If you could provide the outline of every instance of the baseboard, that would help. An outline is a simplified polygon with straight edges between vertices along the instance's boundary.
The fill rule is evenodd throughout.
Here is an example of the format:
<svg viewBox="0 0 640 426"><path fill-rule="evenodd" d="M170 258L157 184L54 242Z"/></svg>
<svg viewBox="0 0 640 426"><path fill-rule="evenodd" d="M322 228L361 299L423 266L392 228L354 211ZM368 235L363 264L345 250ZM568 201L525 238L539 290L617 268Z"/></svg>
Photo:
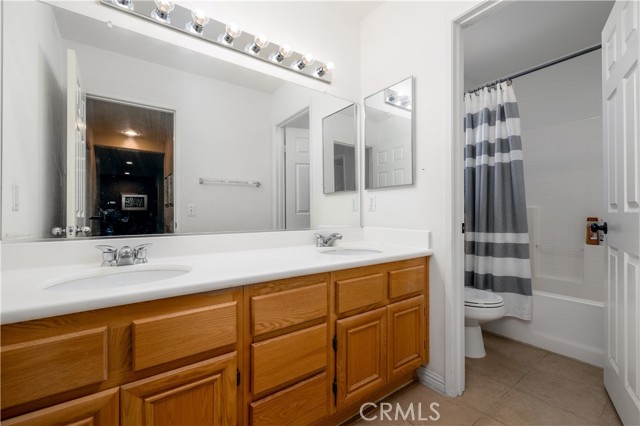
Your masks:
<svg viewBox="0 0 640 426"><path fill-rule="evenodd" d="M417 372L417 376L420 383L444 395L446 392L445 378L442 376L432 371L427 367L420 367Z"/></svg>

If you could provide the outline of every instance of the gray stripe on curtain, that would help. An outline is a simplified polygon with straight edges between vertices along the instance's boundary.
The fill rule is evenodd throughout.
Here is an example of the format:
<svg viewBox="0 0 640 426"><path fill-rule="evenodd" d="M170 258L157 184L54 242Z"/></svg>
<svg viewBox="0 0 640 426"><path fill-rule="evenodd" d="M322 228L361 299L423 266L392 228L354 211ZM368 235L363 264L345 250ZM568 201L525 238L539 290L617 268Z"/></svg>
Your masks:
<svg viewBox="0 0 640 426"><path fill-rule="evenodd" d="M497 276L490 274L476 274L473 272L465 271L465 286L472 286L479 289L490 290L495 292L510 293L516 293L531 297L532 294L530 278L525 278L509 276Z"/></svg>
<svg viewBox="0 0 640 426"><path fill-rule="evenodd" d="M495 110L490 110L486 108L476 112L466 114L464 120L464 125L465 129L473 129L479 127L484 124L488 124L492 127L495 126L496 120L503 121L510 118L519 118L519 111L516 102L508 102L502 105L501 105Z"/></svg>
<svg viewBox="0 0 640 426"><path fill-rule="evenodd" d="M465 159L470 158L474 158L481 155L487 155L494 157L496 153L507 153L513 150L522 150L522 141L520 136L511 136L504 139L496 139L492 142L485 140L479 142L475 142L475 145L466 145L464 151L465 155Z"/></svg>
<svg viewBox="0 0 640 426"><path fill-rule="evenodd" d="M482 256L490 256L500 258L504 258L508 257L522 259L529 259L530 253L529 244L507 243L494 243L470 241L465 241L465 252L467 255Z"/></svg>
<svg viewBox="0 0 640 426"><path fill-rule="evenodd" d="M524 233L528 232L526 213L526 200L524 194L524 178L512 180L512 174L519 174L523 177L523 161L516 160L505 163L497 163L493 166L483 165L475 167L466 167L464 171L465 183L465 205L465 227L468 232L508 233ZM525 214L519 214L524 208Z"/></svg>

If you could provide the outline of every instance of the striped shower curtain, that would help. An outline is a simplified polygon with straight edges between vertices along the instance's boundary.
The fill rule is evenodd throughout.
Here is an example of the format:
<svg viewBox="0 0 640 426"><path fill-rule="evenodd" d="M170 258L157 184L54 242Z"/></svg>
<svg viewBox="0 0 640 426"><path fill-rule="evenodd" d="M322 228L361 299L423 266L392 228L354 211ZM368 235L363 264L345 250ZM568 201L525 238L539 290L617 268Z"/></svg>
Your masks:
<svg viewBox="0 0 640 426"><path fill-rule="evenodd" d="M505 82L492 87L465 94L465 229L465 285L497 293L504 299L507 316L530 320L532 313L531 275L527 219L519 113L512 85Z"/></svg>

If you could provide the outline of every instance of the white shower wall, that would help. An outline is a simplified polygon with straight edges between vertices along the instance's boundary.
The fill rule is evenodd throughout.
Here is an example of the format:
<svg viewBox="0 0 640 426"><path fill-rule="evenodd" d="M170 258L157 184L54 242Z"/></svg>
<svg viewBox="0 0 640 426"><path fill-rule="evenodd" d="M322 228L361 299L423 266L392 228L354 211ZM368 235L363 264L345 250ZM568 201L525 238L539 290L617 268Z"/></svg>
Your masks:
<svg viewBox="0 0 640 426"><path fill-rule="evenodd" d="M530 231L534 298L534 318L530 323L508 318L488 325L487 329L595 364L600 364L603 345L602 319L603 281L603 246L585 246L585 223L588 216L603 217L602 113L600 95L600 49L590 53L514 80L514 85L521 118L525 181Z"/></svg>

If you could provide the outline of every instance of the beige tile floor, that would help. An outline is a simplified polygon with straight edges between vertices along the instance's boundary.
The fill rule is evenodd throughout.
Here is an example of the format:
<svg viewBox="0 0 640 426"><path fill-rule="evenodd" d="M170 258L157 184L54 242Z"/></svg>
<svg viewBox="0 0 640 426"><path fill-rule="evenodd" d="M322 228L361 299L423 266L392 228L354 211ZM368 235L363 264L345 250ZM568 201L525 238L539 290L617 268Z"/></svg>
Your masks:
<svg viewBox="0 0 640 426"><path fill-rule="evenodd" d="M466 390L462 396L454 399L446 397L418 383L413 384L384 401L392 404L391 417L395 415L396 406L400 406L403 413L407 413L409 405L414 404L414 416L408 415L407 420L402 420L401 412L398 421L381 420L380 408L366 415L377 420L354 419L350 426L381 425L462 425L485 426L514 425L622 425L605 391L602 381L602 369L540 349L490 334L484 334L487 357L480 359L466 359ZM429 415L435 416L428 406L437 401L439 417L436 421L428 419ZM421 402L421 414L418 413L417 402Z"/></svg>

